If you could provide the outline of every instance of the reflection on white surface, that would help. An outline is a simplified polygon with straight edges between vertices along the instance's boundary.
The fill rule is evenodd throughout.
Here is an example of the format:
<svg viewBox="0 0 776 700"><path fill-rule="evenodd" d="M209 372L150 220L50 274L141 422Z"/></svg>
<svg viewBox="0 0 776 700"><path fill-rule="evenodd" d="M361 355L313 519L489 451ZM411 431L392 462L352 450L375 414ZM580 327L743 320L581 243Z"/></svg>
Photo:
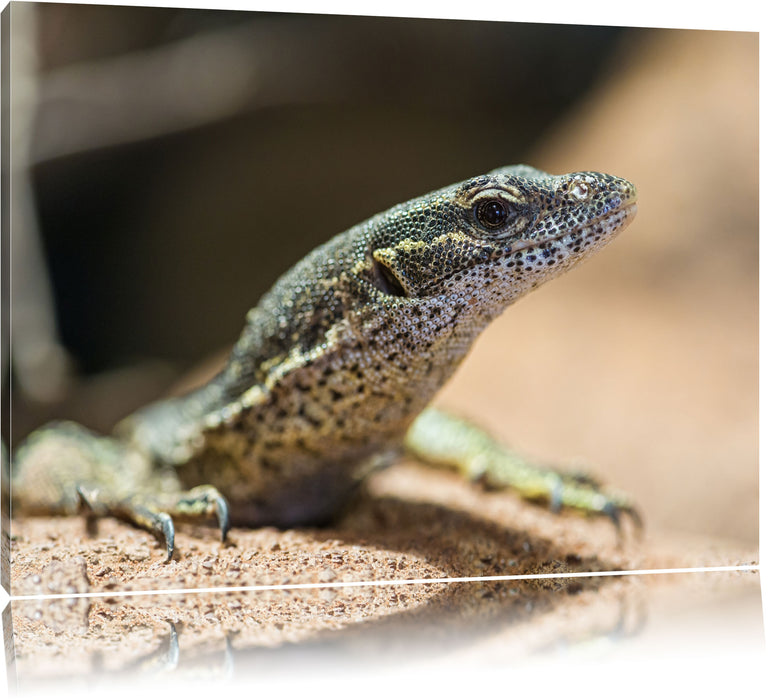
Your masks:
<svg viewBox="0 0 776 700"><path fill-rule="evenodd" d="M665 673L697 676L697 686L741 667L740 689L745 689L765 666L759 574L704 573L656 577L623 577L547 594L536 582L465 583L437 587L422 604L397 605L394 613L371 618L364 614L365 590L355 588L324 591L275 591L236 595L192 594L105 600L14 601L12 641L6 629L6 648L17 654L9 669L9 684L23 697L91 691L115 697L116 683L136 697L146 687L173 684L177 690L219 683L235 689L244 685L315 691L318 684L340 679L349 683L368 682L371 694L397 689L396 682L423 682L431 674L438 684L485 683L510 677L522 689L564 690L575 696L611 685L624 669L631 668L629 687L647 688ZM379 678L392 679L390 685L379 687Z"/></svg>

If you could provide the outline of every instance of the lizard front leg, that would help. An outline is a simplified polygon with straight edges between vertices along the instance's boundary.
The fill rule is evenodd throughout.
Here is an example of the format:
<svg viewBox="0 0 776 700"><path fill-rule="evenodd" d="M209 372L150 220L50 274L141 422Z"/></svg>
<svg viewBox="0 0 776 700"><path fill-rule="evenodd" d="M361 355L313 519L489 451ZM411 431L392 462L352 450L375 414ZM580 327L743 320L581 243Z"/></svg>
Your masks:
<svg viewBox="0 0 776 700"><path fill-rule="evenodd" d="M167 561L171 558L174 550L174 519L192 521L216 519L223 539L229 528L229 512L225 499L213 486L204 485L184 490L173 469L158 466L140 451L114 438L99 436L75 423L64 422L47 426L35 432L18 450L13 461L12 493L14 505L27 514L53 514L74 515L85 511L92 517L113 516L127 521L156 535L165 545Z"/></svg>
<svg viewBox="0 0 776 700"><path fill-rule="evenodd" d="M490 488L511 488L524 498L548 503L553 512L565 507L589 514L609 516L619 531L622 514L630 516L637 528L641 529L641 519L635 508L625 496L604 490L588 475L558 472L528 461L478 427L461 418L435 408L427 408L415 420L405 436L404 445L408 452L426 463L455 469L471 481L480 481Z"/></svg>

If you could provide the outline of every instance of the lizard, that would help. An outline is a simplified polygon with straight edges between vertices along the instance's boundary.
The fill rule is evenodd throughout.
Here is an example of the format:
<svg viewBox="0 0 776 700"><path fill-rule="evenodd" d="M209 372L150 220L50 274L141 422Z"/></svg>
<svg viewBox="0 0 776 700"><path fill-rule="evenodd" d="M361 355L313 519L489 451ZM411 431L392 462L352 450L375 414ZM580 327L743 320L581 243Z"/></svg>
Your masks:
<svg viewBox="0 0 776 700"><path fill-rule="evenodd" d="M14 454L12 487L14 507L30 514L86 514L118 517L154 533L166 549L167 561L174 555L174 520L217 521L223 540L232 525L288 527L321 524L332 518L366 477L407 453L421 461L455 469L470 479L560 508L608 516L619 529L621 514L628 514L640 528L639 514L627 498L607 491L587 476L557 472L529 462L464 419L430 405L435 394L461 363L477 337L509 304L600 250L631 222L636 212L636 188L626 179L591 171L555 176L526 165L503 167L398 205L355 226L318 247L285 273L247 314L246 325L216 378L183 396L160 400L121 420L111 436L99 435L73 422L57 422L35 430Z"/></svg>

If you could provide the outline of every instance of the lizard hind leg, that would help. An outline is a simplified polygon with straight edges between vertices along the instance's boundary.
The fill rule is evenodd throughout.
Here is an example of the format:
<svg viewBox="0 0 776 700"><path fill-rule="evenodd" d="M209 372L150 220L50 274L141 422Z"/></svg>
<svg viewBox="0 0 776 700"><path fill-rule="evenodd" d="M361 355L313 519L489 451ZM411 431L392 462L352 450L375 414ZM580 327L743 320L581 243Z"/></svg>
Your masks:
<svg viewBox="0 0 776 700"><path fill-rule="evenodd" d="M33 433L15 454L12 467L12 494L14 507L26 514L53 514L72 515L85 512L92 517L117 517L153 533L165 546L167 560L171 559L174 549L174 533L173 518L185 520L217 519L223 540L229 528L229 516L226 501L214 487L206 485L183 491L174 470L161 468L140 451L114 438L99 436L77 424L66 422L49 425Z"/></svg>
<svg viewBox="0 0 776 700"><path fill-rule="evenodd" d="M465 420L435 408L427 408L418 416L406 434L404 444L409 453L424 462L457 470L471 481L480 481L489 487L511 489L527 500L544 501L554 512L566 507L590 515L602 515L610 518L619 533L622 515L629 516L638 531L642 528L642 522L638 512L626 496L603 489L595 480L584 474L560 472L529 462L479 428Z"/></svg>

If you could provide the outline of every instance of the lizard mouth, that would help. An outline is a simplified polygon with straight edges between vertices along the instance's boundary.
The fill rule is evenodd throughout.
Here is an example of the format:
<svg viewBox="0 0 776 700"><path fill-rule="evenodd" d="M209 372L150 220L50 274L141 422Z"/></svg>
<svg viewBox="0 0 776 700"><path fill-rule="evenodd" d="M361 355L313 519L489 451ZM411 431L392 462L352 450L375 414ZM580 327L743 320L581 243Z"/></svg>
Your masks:
<svg viewBox="0 0 776 700"><path fill-rule="evenodd" d="M540 239L530 239L519 242L512 246L508 251L504 251L504 254L513 254L520 251L545 245L546 243L559 241L563 244L563 239L568 237L571 244L587 237L585 232L592 232L597 227L601 227L599 239L608 239L615 235L632 221L637 212L637 202L632 202L629 204L625 204L598 217L593 218L575 227L557 234Z"/></svg>

